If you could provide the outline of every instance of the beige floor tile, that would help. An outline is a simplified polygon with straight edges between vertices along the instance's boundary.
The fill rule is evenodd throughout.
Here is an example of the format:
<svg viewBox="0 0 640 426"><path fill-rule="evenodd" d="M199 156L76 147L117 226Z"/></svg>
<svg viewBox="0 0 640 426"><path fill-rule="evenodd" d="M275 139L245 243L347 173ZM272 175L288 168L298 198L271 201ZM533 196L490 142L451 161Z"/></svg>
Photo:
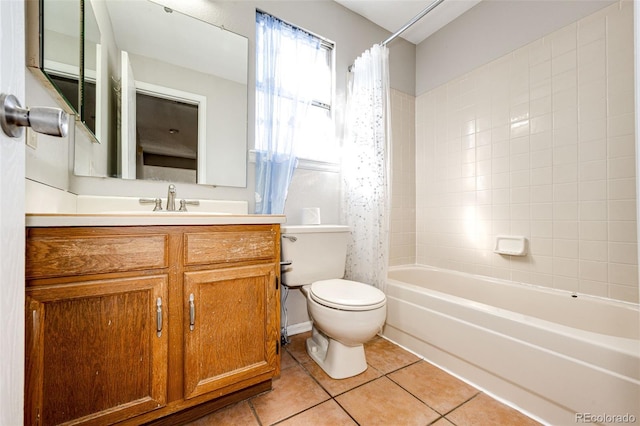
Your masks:
<svg viewBox="0 0 640 426"><path fill-rule="evenodd" d="M480 391L431 364L425 361L421 361L389 374L389 378L411 393L426 404L440 413L445 414L474 396Z"/></svg>
<svg viewBox="0 0 640 426"><path fill-rule="evenodd" d="M278 426L344 426L357 425L349 415L333 400L330 400L290 418L283 422L278 424Z"/></svg>
<svg viewBox="0 0 640 426"><path fill-rule="evenodd" d="M443 417L438 420L430 425L431 426L453 426L453 423L449 422L446 418Z"/></svg>
<svg viewBox="0 0 640 426"><path fill-rule="evenodd" d="M312 361L311 357L307 354L306 347L306 342L307 338L311 337L311 331L291 336L289 344L285 346L286 351L290 353L294 359L301 363Z"/></svg>
<svg viewBox="0 0 640 426"><path fill-rule="evenodd" d="M355 419L357 423L364 426L373 425L401 425L405 426L418 425L426 425L440 417L438 413L428 407L392 381L385 377L382 377L352 390L335 398L338 403Z"/></svg>
<svg viewBox="0 0 640 426"><path fill-rule="evenodd" d="M382 375L378 370L370 366L361 374L349 378L338 380L332 378L326 374L318 364L313 361L310 361L302 365L320 384L331 396L336 396L379 377Z"/></svg>
<svg viewBox="0 0 640 426"><path fill-rule="evenodd" d="M479 425L477 426L492 425L496 426L503 425L507 426L515 425L522 426L535 425L539 425L539 423L519 412L489 397L485 394L480 394L451 413L446 416L448 420L459 426L464 426Z"/></svg>
<svg viewBox="0 0 640 426"><path fill-rule="evenodd" d="M311 407L329 399L329 395L299 366L293 366L282 371L281 378L273 381L273 390L250 399L250 401L262 425L269 425L303 411Z"/></svg>
<svg viewBox="0 0 640 426"><path fill-rule="evenodd" d="M293 336L283 352L281 360L281 376L273 381L273 390L221 410L192 422L188 426L230 425L237 426L272 425L276 423L289 426L360 425L400 425L404 426L417 425L445 426L490 425L538 425L538 423L519 412L491 398L445 372L384 339L377 337L364 346L369 366L367 371L358 376L341 380L333 380L306 354L305 341L310 336L309 332Z"/></svg>
<svg viewBox="0 0 640 426"><path fill-rule="evenodd" d="M260 425L247 401L244 401L224 408L188 424L184 426L236 426L240 425L247 426L258 426Z"/></svg>
<svg viewBox="0 0 640 426"><path fill-rule="evenodd" d="M298 363L286 350L281 352L281 370L284 370L291 367L298 365Z"/></svg>
<svg viewBox="0 0 640 426"><path fill-rule="evenodd" d="M365 344L365 353L368 364L384 374L387 374L398 369L409 365L421 359L383 338L377 338Z"/></svg>

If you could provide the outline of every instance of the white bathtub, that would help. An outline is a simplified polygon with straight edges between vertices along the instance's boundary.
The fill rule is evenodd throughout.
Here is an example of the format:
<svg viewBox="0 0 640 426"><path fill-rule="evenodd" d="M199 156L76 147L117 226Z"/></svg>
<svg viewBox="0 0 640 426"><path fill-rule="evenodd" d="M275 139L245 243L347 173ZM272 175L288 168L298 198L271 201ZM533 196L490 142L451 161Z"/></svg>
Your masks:
<svg viewBox="0 0 640 426"><path fill-rule="evenodd" d="M597 422L607 424L630 422L640 424L640 319L638 305L558 291L423 266L391 267L387 286L388 307L387 320L383 334L390 339L416 352L430 361L541 421L553 425L562 425Z"/></svg>

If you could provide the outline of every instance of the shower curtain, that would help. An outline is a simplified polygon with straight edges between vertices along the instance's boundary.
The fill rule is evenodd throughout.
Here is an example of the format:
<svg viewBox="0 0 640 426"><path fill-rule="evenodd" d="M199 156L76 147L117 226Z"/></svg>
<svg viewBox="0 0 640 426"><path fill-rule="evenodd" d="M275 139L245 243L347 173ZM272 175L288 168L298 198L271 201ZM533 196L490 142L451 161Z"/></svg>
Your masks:
<svg viewBox="0 0 640 426"><path fill-rule="evenodd" d="M367 283L384 290L386 281L389 253L389 224L391 180L390 169L391 153L390 149L388 48L381 45L375 45L357 58L351 70L351 80L348 94L342 165L342 202L343 222L351 227L351 234L348 246L345 278Z"/></svg>

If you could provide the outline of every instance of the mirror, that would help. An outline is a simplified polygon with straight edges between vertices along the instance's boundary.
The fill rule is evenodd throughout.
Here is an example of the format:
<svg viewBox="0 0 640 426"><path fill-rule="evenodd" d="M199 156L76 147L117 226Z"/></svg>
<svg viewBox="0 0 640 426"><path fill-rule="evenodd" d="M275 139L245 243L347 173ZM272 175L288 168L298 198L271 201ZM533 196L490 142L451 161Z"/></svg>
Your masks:
<svg viewBox="0 0 640 426"><path fill-rule="evenodd" d="M246 187L248 42L247 38L147 0L126 1L114 0L42 0L44 13L43 54L45 62L59 50L69 53L79 42L70 35L65 40L65 48L52 49L55 37L51 35L53 25L68 29L79 26L69 20L79 19L79 12L71 13L78 4L84 11L84 38L82 55L76 55L75 82L80 81L77 97L76 111L80 111L84 124L91 130L99 144L76 141L74 174L84 176L98 176L200 183L212 185ZM51 80L56 71L46 65L43 70ZM68 8L66 13L59 10L62 3ZM77 56L81 57L84 67L78 66ZM53 82L67 100L58 83Z"/></svg>
<svg viewBox="0 0 640 426"><path fill-rule="evenodd" d="M96 135L96 82L97 66L95 49L99 47L100 34L91 9L91 3L78 0L62 0L43 2L42 34L42 69L67 103L91 132ZM80 25L84 28L84 51L82 55L78 53L83 46L82 32Z"/></svg>
<svg viewBox="0 0 640 426"><path fill-rule="evenodd" d="M67 103L77 114L80 110L79 98L80 56L78 52L82 44L80 38L79 28L81 8L80 0L73 0L69 1L45 1L42 6L42 54L41 67L51 82L58 90Z"/></svg>
<svg viewBox="0 0 640 426"><path fill-rule="evenodd" d="M82 120L93 133L99 141L107 143L107 135L103 135L101 127L102 121L98 118L97 113L98 106L102 102L103 92L108 89L99 86L98 81L103 79L100 76L102 69L100 68L103 64L100 60L101 56L100 31L96 21L91 2L83 2L84 6L83 21L84 34L83 53L81 56L83 64L83 77L81 80L81 97L80 102L81 108L80 112Z"/></svg>

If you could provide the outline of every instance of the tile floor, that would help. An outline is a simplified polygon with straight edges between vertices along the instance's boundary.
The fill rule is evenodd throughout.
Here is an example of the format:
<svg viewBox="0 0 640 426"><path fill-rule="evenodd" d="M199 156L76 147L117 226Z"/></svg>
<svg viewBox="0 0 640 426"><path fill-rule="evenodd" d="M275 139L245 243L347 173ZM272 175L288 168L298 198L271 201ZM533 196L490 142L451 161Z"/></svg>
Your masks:
<svg viewBox="0 0 640 426"><path fill-rule="evenodd" d="M538 425L536 421L501 403L383 338L377 337L364 346L369 367L363 374L347 379L335 380L326 375L306 353L304 346L309 333L292 336L282 355L282 373L280 378L275 380L271 391L222 409L189 424L189 426L222 425L242 426L293 425L330 426L347 425L429 425L440 426L463 425Z"/></svg>

